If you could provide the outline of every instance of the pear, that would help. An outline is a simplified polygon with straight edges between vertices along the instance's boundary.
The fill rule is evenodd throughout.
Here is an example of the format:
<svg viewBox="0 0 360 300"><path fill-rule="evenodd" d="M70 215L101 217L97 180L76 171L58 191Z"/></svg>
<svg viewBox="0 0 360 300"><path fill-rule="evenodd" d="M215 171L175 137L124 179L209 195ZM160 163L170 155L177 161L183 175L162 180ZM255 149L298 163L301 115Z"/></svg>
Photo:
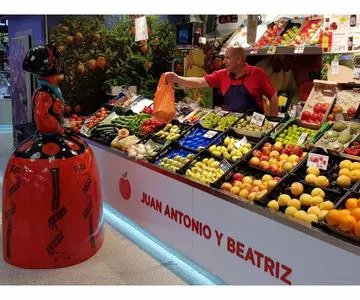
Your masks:
<svg viewBox="0 0 360 300"><path fill-rule="evenodd" d="M227 147L227 151L230 152L235 149L234 144L233 143L229 143Z"/></svg>
<svg viewBox="0 0 360 300"><path fill-rule="evenodd" d="M216 145L213 145L209 147L209 151L212 152L216 150L217 149Z"/></svg>
<svg viewBox="0 0 360 300"><path fill-rule="evenodd" d="M230 144L231 138L230 137L226 137L224 140L224 145L228 146L229 142Z"/></svg>
<svg viewBox="0 0 360 300"><path fill-rule="evenodd" d="M216 150L212 152L212 156L213 155L217 157L221 157L222 156L222 152L217 150Z"/></svg>

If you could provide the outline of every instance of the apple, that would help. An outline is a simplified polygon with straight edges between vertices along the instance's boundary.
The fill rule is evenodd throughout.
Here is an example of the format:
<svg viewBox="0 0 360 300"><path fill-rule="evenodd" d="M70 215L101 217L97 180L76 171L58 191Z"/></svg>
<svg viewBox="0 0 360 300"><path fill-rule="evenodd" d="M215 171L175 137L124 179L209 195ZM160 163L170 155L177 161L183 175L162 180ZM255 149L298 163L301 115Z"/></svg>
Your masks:
<svg viewBox="0 0 360 300"><path fill-rule="evenodd" d="M250 190L250 192L255 192L256 193L260 191L259 187L255 186L253 186Z"/></svg>
<svg viewBox="0 0 360 300"><path fill-rule="evenodd" d="M278 151L274 150L272 151L271 151L269 155L271 159L272 158L279 158L280 154Z"/></svg>
<svg viewBox="0 0 360 300"><path fill-rule="evenodd" d="M272 144L270 142L266 142L263 146L265 147L269 147L272 148Z"/></svg>
<svg viewBox="0 0 360 300"><path fill-rule="evenodd" d="M253 157L258 157L259 158L264 154L259 150L254 150L253 153Z"/></svg>
<svg viewBox="0 0 360 300"><path fill-rule="evenodd" d="M284 149L286 154L290 154L294 147L294 145L288 144L287 144Z"/></svg>
<svg viewBox="0 0 360 300"><path fill-rule="evenodd" d="M283 144L280 142L276 142L273 147L273 149L279 152L283 149Z"/></svg>
<svg viewBox="0 0 360 300"><path fill-rule="evenodd" d="M268 170L270 166L268 161L261 161L259 165L260 168L264 170Z"/></svg>
<svg viewBox="0 0 360 300"><path fill-rule="evenodd" d="M280 155L279 160L282 161L282 160L287 161L289 156L287 155L289 154L284 153Z"/></svg>
<svg viewBox="0 0 360 300"><path fill-rule="evenodd" d="M253 186L260 187L262 183L262 181L258 179L257 179L253 181Z"/></svg>
<svg viewBox="0 0 360 300"><path fill-rule="evenodd" d="M260 161L269 161L269 156L265 155L263 155L260 157Z"/></svg>
<svg viewBox="0 0 360 300"><path fill-rule="evenodd" d="M273 179L267 182L268 188L273 188L276 184L277 186L278 181L277 181Z"/></svg>
<svg viewBox="0 0 360 300"><path fill-rule="evenodd" d="M230 191L232 194L238 195L240 191L240 188L236 186L235 186L231 188Z"/></svg>
<svg viewBox="0 0 360 300"><path fill-rule="evenodd" d="M269 161L270 166L273 165L277 165L279 161L277 160L279 159L274 158L270 158Z"/></svg>
<svg viewBox="0 0 360 300"><path fill-rule="evenodd" d="M274 173L277 174L279 169L278 168L276 165L270 165L269 170Z"/></svg>
<svg viewBox="0 0 360 300"><path fill-rule="evenodd" d="M249 162L250 165L253 166L257 167L260 163L260 159L257 157L252 157Z"/></svg>
<svg viewBox="0 0 360 300"><path fill-rule="evenodd" d="M265 155L269 155L271 151L272 148L267 146L263 146L261 150L262 154Z"/></svg>
<svg viewBox="0 0 360 300"><path fill-rule="evenodd" d="M127 178L127 173L124 173L120 179L119 185L120 193L124 200L129 200L131 196L131 186L129 181Z"/></svg>
<svg viewBox="0 0 360 300"><path fill-rule="evenodd" d="M233 180L236 180L241 181L244 177L245 176L240 173L235 173L233 176Z"/></svg>
<svg viewBox="0 0 360 300"><path fill-rule="evenodd" d="M236 186L241 188L243 184L242 182L238 180L234 180L232 183L232 186Z"/></svg>
<svg viewBox="0 0 360 300"><path fill-rule="evenodd" d="M221 189L226 191L230 191L232 187L231 183L227 182L225 182L221 185Z"/></svg>
<svg viewBox="0 0 360 300"><path fill-rule="evenodd" d="M291 154L295 154L300 157L301 157L303 153L303 149L300 147L302 146L296 145L291 152Z"/></svg>
<svg viewBox="0 0 360 300"><path fill-rule="evenodd" d="M290 162L284 162L284 163L282 167L284 171L289 171L293 168L293 164Z"/></svg>

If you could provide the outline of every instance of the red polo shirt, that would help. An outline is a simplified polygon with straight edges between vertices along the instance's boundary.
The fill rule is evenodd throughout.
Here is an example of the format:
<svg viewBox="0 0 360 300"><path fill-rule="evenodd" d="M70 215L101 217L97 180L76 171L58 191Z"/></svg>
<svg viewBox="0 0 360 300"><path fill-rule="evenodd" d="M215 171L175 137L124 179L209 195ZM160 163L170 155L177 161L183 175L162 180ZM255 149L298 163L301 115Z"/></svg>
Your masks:
<svg viewBox="0 0 360 300"><path fill-rule="evenodd" d="M214 87L219 88L223 96L225 96L228 90L231 85L244 85L245 87L254 98L262 110L264 110L263 100L262 96L264 95L270 99L274 95L276 91L269 78L266 74L262 68L245 64L243 75L237 79L232 79L230 76L230 72L226 69L222 69L211 74L206 75L205 79L210 87Z"/></svg>

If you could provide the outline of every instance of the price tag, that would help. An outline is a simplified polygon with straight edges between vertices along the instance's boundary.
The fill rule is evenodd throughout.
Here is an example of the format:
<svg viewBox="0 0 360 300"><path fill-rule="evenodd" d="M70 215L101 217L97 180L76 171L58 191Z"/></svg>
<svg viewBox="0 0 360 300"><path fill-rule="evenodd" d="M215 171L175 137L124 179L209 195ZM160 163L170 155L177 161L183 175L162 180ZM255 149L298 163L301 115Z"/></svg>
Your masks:
<svg viewBox="0 0 360 300"><path fill-rule="evenodd" d="M206 132L203 136L203 137L211 139L212 138L219 132L216 131L210 130Z"/></svg>
<svg viewBox="0 0 360 300"><path fill-rule="evenodd" d="M219 165L220 169L224 171L225 172L226 172L231 169L231 164L225 159L223 159L220 163Z"/></svg>
<svg viewBox="0 0 360 300"><path fill-rule="evenodd" d="M339 73L339 61L337 61L333 60L331 63L331 74L336 75Z"/></svg>
<svg viewBox="0 0 360 300"><path fill-rule="evenodd" d="M265 119L265 115L257 113L258 112L254 112L251 120L251 123L259 126L262 127L263 124Z"/></svg>
<svg viewBox="0 0 360 300"><path fill-rule="evenodd" d="M254 49L250 51L250 55L254 55L258 54L259 49Z"/></svg>
<svg viewBox="0 0 360 300"><path fill-rule="evenodd" d="M268 49L267 54L275 54L277 49L277 47L275 46L270 46Z"/></svg>
<svg viewBox="0 0 360 300"><path fill-rule="evenodd" d="M304 53L305 45L303 44L301 45L295 45L295 48L294 53L296 54L300 54Z"/></svg>
<svg viewBox="0 0 360 300"><path fill-rule="evenodd" d="M70 122L68 118L64 118L64 127L68 128L72 127L71 126Z"/></svg>
<svg viewBox="0 0 360 300"><path fill-rule="evenodd" d="M246 137L244 136L243 138L235 143L234 142L234 146L236 149L240 148L240 147L245 145L248 141Z"/></svg>
<svg viewBox="0 0 360 300"><path fill-rule="evenodd" d="M287 102L288 98L282 95L281 94L278 98L280 108L281 107L285 107Z"/></svg>
<svg viewBox="0 0 360 300"><path fill-rule="evenodd" d="M80 130L80 133L84 135L89 137L90 136L89 131L90 129L85 125L83 125Z"/></svg>
<svg viewBox="0 0 360 300"><path fill-rule="evenodd" d="M145 40L149 39L148 38L148 34L146 18L144 15L144 17L140 17L135 19L135 42Z"/></svg>
<svg viewBox="0 0 360 300"><path fill-rule="evenodd" d="M308 134L303 132L300 136L297 142L297 145L301 145L304 144L305 141L308 135Z"/></svg>
<svg viewBox="0 0 360 300"><path fill-rule="evenodd" d="M317 154L313 153L309 153L307 161L307 167L314 166L322 170L327 170L328 163L329 157L325 155Z"/></svg>

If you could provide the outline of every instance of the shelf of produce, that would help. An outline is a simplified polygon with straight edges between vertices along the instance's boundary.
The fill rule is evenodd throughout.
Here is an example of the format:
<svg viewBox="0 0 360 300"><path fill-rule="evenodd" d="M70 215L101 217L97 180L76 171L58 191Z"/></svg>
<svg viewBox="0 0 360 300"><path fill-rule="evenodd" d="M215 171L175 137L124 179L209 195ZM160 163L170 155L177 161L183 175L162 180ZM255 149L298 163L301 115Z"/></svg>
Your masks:
<svg viewBox="0 0 360 300"><path fill-rule="evenodd" d="M273 55L322 55L323 53L322 49L318 47L305 46L304 49L303 53L295 53L295 48L293 47L278 47L277 46L276 51ZM257 50L251 49L245 49L246 54L249 55L271 55L267 53L269 49L267 46L266 48L262 48Z"/></svg>
<svg viewBox="0 0 360 300"><path fill-rule="evenodd" d="M142 227L150 233L229 284L360 284L360 249L359 245L338 238L317 228L304 226L293 221L281 214L276 214L262 206L239 200L214 188L194 181L145 161L135 161L119 151L87 139L96 156L102 185L102 197L107 203Z"/></svg>

